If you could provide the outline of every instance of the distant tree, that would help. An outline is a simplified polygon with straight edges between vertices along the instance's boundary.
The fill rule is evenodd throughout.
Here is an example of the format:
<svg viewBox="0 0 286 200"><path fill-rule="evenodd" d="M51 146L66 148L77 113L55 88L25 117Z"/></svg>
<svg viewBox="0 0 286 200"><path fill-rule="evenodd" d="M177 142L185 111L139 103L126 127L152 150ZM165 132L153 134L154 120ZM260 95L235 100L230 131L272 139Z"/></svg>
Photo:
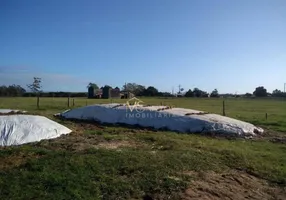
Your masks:
<svg viewBox="0 0 286 200"><path fill-rule="evenodd" d="M169 92L158 92L158 96L165 97L172 97L175 95L173 95Z"/></svg>
<svg viewBox="0 0 286 200"><path fill-rule="evenodd" d="M26 91L26 90L19 85L18 85L12 84L14 85L4 86L6 85L0 86L0 96L15 96L13 97L19 96L23 96Z"/></svg>
<svg viewBox="0 0 286 200"><path fill-rule="evenodd" d="M127 83L123 85L122 90L129 91L130 92L134 92L135 89L137 84L133 83Z"/></svg>
<svg viewBox="0 0 286 200"><path fill-rule="evenodd" d="M194 88L193 92L195 97L208 97L209 94L208 93L197 88Z"/></svg>
<svg viewBox="0 0 286 200"><path fill-rule="evenodd" d="M37 77L34 77L33 79L33 83L26 86L34 93L39 94L41 91L42 86L41 85L41 78Z"/></svg>
<svg viewBox="0 0 286 200"><path fill-rule="evenodd" d="M87 88L92 87L95 89L99 89L98 85L94 83L92 83L90 82L87 86Z"/></svg>
<svg viewBox="0 0 286 200"><path fill-rule="evenodd" d="M177 96L182 96L182 92L184 91L184 88L181 88L181 85L177 86L179 87L179 89L177 93Z"/></svg>
<svg viewBox="0 0 286 200"><path fill-rule="evenodd" d="M247 97L251 97L253 95L251 93L247 93L243 96Z"/></svg>
<svg viewBox="0 0 286 200"><path fill-rule="evenodd" d="M200 97L209 97L209 93L208 93L204 91L202 91L202 96Z"/></svg>
<svg viewBox="0 0 286 200"><path fill-rule="evenodd" d="M41 83L41 78L38 77L34 77L33 83L26 86L33 92L31 93L34 93L37 97L37 108L39 108L39 101L40 93L42 92L41 89L42 88Z"/></svg>
<svg viewBox="0 0 286 200"><path fill-rule="evenodd" d="M272 92L272 96L275 97L286 97L286 93L283 92L277 89L276 89Z"/></svg>
<svg viewBox="0 0 286 200"><path fill-rule="evenodd" d="M143 96L144 95L144 91L146 90L145 86L141 85L136 85L136 86L133 92L136 96Z"/></svg>
<svg viewBox="0 0 286 200"><path fill-rule="evenodd" d="M159 93L157 89L155 87L151 86L149 86L144 92L144 96L158 96L158 92Z"/></svg>
<svg viewBox="0 0 286 200"><path fill-rule="evenodd" d="M253 93L254 96L259 97L267 97L267 90L262 86L258 86L260 87L257 87Z"/></svg>
<svg viewBox="0 0 286 200"><path fill-rule="evenodd" d="M185 97L194 97L194 92L190 89L185 93Z"/></svg>
<svg viewBox="0 0 286 200"><path fill-rule="evenodd" d="M137 84L135 83L127 83L123 85L122 89L130 92L134 92L136 90L137 86Z"/></svg>
<svg viewBox="0 0 286 200"><path fill-rule="evenodd" d="M202 95L202 91L200 89L196 88L194 88L193 92L195 97L201 97Z"/></svg>
<svg viewBox="0 0 286 200"><path fill-rule="evenodd" d="M7 96L7 87L5 85L1 85L3 86L0 86L0 96Z"/></svg>
<svg viewBox="0 0 286 200"><path fill-rule="evenodd" d="M127 84L123 85L122 90L124 90L130 92L131 92L137 96L141 96L144 95L144 91L146 90L145 86L139 84L133 83L125 83Z"/></svg>
<svg viewBox="0 0 286 200"><path fill-rule="evenodd" d="M217 89L215 89L211 92L210 97L219 97L219 94Z"/></svg>
<svg viewBox="0 0 286 200"><path fill-rule="evenodd" d="M20 95L18 96L22 96L26 91L24 88L19 85L15 86L17 87L18 92Z"/></svg>
<svg viewBox="0 0 286 200"><path fill-rule="evenodd" d="M107 85L105 85L104 88L113 88L111 86Z"/></svg>

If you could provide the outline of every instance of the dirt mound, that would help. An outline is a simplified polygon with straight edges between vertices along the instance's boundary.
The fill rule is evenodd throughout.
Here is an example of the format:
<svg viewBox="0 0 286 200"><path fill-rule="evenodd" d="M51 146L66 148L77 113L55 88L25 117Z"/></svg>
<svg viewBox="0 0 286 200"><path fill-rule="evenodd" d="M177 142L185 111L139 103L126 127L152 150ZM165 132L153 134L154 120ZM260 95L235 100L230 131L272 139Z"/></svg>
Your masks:
<svg viewBox="0 0 286 200"><path fill-rule="evenodd" d="M190 186L182 195L182 199L187 200L208 200L233 199L237 200L248 199L257 199L261 200L278 199L286 199L286 188L283 188L271 186L264 180L259 179L251 175L247 174L243 172L235 171L231 171L231 172L219 174L213 172L203 173L192 172L187 174L196 177L192 182Z"/></svg>

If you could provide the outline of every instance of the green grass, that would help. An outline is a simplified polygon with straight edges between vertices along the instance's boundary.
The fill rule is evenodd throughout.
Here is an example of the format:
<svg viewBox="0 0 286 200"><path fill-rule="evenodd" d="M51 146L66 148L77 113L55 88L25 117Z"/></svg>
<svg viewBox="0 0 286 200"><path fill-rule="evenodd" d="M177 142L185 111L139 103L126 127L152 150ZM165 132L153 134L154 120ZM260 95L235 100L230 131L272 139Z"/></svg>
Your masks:
<svg viewBox="0 0 286 200"><path fill-rule="evenodd" d="M249 99L229 98L225 100L226 114L227 116L253 123L257 125L261 125L269 129L286 132L286 99ZM46 115L51 115L57 112L68 109L67 104L67 98L40 98L40 109L36 109L36 98L0 98L0 108L26 109L26 110ZM160 105L160 104L195 109L213 113L222 114L222 103L223 99L207 98L142 98L142 100L145 104ZM75 107L77 107L99 103L108 103L112 102L125 103L127 100L119 99L115 100L105 99L97 99L75 98ZM72 98L69 103L72 107ZM265 114L267 113L268 117L266 121Z"/></svg>
<svg viewBox="0 0 286 200"><path fill-rule="evenodd" d="M133 145L113 149L88 147L84 149L76 151L69 149L70 142L66 144L64 140L57 143L57 139L48 142L44 141L34 144L30 144L14 147L0 148L0 188L1 199L142 199L145 195L157 199L179 199L179 193L188 187L189 183L198 178L186 174L185 172L194 171L201 172L214 171L218 173L233 169L244 171L275 184L286 186L286 148L285 144L272 143L266 139L254 140L213 138L189 134L184 134L119 127L104 126L100 129L84 128L80 141L75 139L75 143L81 142L85 143L95 140L113 143L124 141ZM286 132L286 101L280 100L226 99L226 112L228 116L248 121L275 130ZM66 98L42 98L40 111L35 108L35 98L0 98L0 108L24 109L34 113L52 117L53 114L67 109ZM201 110L221 114L222 99L165 99L145 98L141 99L148 104L164 104ZM98 103L109 103L111 100L88 100L79 98L75 100L76 106L83 106ZM56 120L71 128L79 126L73 122ZM9 167L1 168L6 163L10 163ZM268 120L265 120L265 112L268 112ZM125 100L119 100L122 104ZM69 140L70 136L65 139ZM62 148L54 148L58 146Z"/></svg>
<svg viewBox="0 0 286 200"><path fill-rule="evenodd" d="M25 145L18 147L9 147L2 150L0 154L0 159L9 156L23 154L39 155L39 158L29 159L23 164L18 167L11 168L0 172L0 189L1 197L5 199L127 199L133 198L139 199L146 195L165 199L170 196L174 199L178 198L178 192L187 187L189 182L198 177L186 176L184 172L192 171L205 172L209 170L220 172L230 169L243 170L277 184L286 185L286 160L285 145L272 143L265 141L226 140L167 132L156 132L148 131L140 133L132 133L127 129L118 131L114 128L106 128L104 135L115 140L120 139L123 134L130 141L135 141L146 144L140 148L127 147L114 150L104 149L87 149L83 151L73 152L62 150L50 150L40 147ZM93 133L90 129L87 135Z"/></svg>

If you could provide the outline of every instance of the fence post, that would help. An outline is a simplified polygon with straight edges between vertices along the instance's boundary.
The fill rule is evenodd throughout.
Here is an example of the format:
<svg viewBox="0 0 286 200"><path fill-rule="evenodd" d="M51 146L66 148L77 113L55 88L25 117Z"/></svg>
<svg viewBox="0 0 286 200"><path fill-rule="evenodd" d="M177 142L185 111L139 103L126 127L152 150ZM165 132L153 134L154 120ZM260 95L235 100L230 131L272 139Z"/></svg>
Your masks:
<svg viewBox="0 0 286 200"><path fill-rule="evenodd" d="M70 107L70 96L68 96L68 107Z"/></svg>
<svg viewBox="0 0 286 200"><path fill-rule="evenodd" d="M73 97L73 108L75 105L75 99Z"/></svg>
<svg viewBox="0 0 286 200"><path fill-rule="evenodd" d="M266 112L265 117L267 121L268 118L268 114Z"/></svg>
<svg viewBox="0 0 286 200"><path fill-rule="evenodd" d="M225 116L225 100L223 100L223 116Z"/></svg>
<svg viewBox="0 0 286 200"><path fill-rule="evenodd" d="M39 110L39 99L40 99L38 94L37 97L37 107Z"/></svg>

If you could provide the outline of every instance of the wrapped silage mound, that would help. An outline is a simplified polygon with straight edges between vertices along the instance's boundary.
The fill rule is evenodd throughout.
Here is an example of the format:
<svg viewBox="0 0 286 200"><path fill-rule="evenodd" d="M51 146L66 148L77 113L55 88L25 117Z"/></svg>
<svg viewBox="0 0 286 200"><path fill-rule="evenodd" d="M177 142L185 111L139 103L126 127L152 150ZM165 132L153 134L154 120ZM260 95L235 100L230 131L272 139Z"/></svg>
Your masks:
<svg viewBox="0 0 286 200"><path fill-rule="evenodd" d="M156 129L166 129L174 131L189 133L208 133L233 136L238 137L252 137L263 133L264 130L249 123L215 114L210 114L195 110L180 108L171 108L164 106L144 106L140 105L136 106L123 105L114 103L112 104L98 104L69 110L55 115L68 119L90 120L102 123L119 124L138 125L144 127L152 127Z"/></svg>
<svg viewBox="0 0 286 200"><path fill-rule="evenodd" d="M56 138L64 134L67 134L71 132L71 130L62 125L55 122L47 118L42 116L28 115L0 115L0 146L4 146L19 145L32 142L36 142L45 139L51 139Z"/></svg>
<svg viewBox="0 0 286 200"><path fill-rule="evenodd" d="M28 112L20 110L6 109L0 109L0 115L16 114L21 114L26 113Z"/></svg>

